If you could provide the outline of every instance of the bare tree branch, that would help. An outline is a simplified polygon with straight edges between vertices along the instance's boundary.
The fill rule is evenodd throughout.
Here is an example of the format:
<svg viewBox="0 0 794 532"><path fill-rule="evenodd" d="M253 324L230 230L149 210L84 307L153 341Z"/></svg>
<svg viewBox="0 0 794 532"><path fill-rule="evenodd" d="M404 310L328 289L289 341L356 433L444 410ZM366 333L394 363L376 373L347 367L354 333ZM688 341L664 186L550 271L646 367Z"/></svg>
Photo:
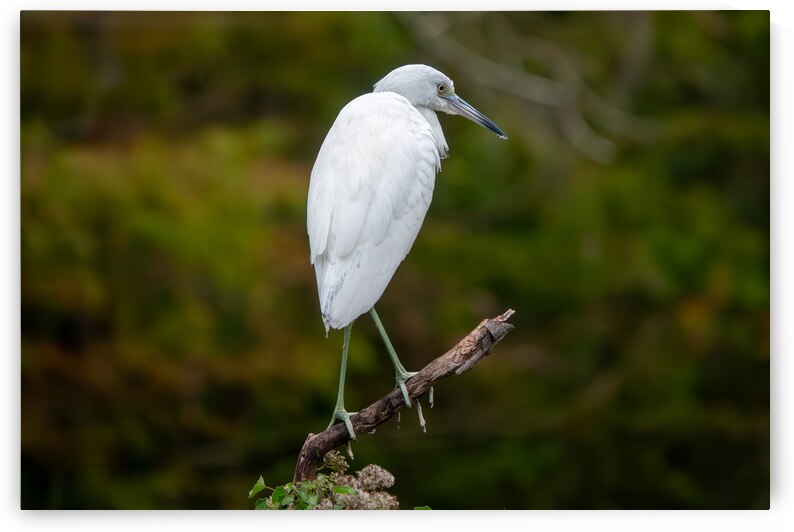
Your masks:
<svg viewBox="0 0 794 532"><path fill-rule="evenodd" d="M494 318L483 320L476 328L445 354L435 359L405 383L411 400L415 404L421 418L421 406L418 399L426 393L440 380L454 374L459 375L471 369L476 363L489 354L494 345L500 341L513 327L508 321L514 313L512 309ZM326 453L333 449L350 441L350 436L343 423L337 423L319 434L309 434L300 452L294 476L294 482L314 479ZM361 435L369 432L389 419L404 406L404 399L399 389L395 389L383 398L350 417L356 434Z"/></svg>
<svg viewBox="0 0 794 532"><path fill-rule="evenodd" d="M486 58L467 48L448 36L446 32L448 27L441 15L431 13L413 18L402 18L420 42L443 60L464 72L480 84L523 98L527 98L542 104L554 106L558 105L561 87L554 81L528 73L519 71Z"/></svg>
<svg viewBox="0 0 794 532"><path fill-rule="evenodd" d="M468 13L461 17L430 13L416 16L401 13L400 18L421 44L434 55L465 73L480 84L525 100L553 108L563 135L575 148L591 159L601 162L610 162L615 156L615 143L594 131L583 114L588 111L597 117L599 124L610 132L641 140L651 140L660 129L649 120L632 114L608 102L585 83L571 59L563 50L546 41L518 34L507 17L494 13L488 17L490 32L493 36L492 41L504 43L506 64L498 63L481 55L452 38L448 33L452 27L474 21L480 17L480 13ZM524 69L523 64L527 57L546 65L553 73L553 80L532 74Z"/></svg>

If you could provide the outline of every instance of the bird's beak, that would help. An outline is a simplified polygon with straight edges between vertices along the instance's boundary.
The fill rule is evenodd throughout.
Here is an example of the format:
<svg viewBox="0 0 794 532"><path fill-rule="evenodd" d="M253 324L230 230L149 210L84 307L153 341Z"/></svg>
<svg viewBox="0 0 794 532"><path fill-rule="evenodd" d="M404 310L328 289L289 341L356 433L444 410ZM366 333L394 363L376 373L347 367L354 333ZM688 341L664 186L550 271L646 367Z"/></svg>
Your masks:
<svg viewBox="0 0 794 532"><path fill-rule="evenodd" d="M453 93L448 95L443 96L451 105L456 113L494 132L501 138L506 140L508 138L500 128L492 121L454 93Z"/></svg>

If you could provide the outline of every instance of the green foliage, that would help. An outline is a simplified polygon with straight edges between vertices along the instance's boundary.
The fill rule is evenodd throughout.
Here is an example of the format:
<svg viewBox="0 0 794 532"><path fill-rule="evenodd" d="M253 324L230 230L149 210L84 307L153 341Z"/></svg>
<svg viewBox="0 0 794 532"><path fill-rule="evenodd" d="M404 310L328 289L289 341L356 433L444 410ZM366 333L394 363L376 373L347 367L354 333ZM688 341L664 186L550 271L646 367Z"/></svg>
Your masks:
<svg viewBox="0 0 794 532"><path fill-rule="evenodd" d="M285 485L276 487L269 498L261 498L256 501L255 510L285 510L289 509L306 510L315 509L321 497L326 498L331 497L333 493L347 493L336 490L344 488L337 486L333 486L327 475L319 474L316 481L305 481L296 485L291 482ZM343 509L340 505L334 504L333 509Z"/></svg>
<svg viewBox="0 0 794 532"><path fill-rule="evenodd" d="M354 477L345 474L349 465L337 451L331 451L327 456L323 467L327 472L318 472L316 479L312 481L304 481L296 484L292 482L272 488L266 486L261 476L249 493L249 499L265 489L271 490L270 496L256 499L255 510L301 510L324 509L342 510L347 509L398 509L397 499L384 490L393 484L394 478L389 472L375 465L368 465Z"/></svg>
<svg viewBox="0 0 794 532"><path fill-rule="evenodd" d="M487 86L421 48L397 17L387 13L160 13L23 12L21 16L21 495L24 508L244 508L253 470L270 479L289 479L305 433L326 427L336 391L341 333L323 334L305 228L307 182L317 149L339 109L397 64L431 63L452 76L461 95L497 122L511 138L506 143L461 118L440 117L452 151L437 179L432 206L413 249L379 302L379 312L406 367L418 370L487 316L515 307L515 329L479 369L436 389L425 436L405 411L400 429L389 423L356 444L357 459L386 466L401 481L392 490L406 508L425 503L434 508L764 508L769 501L769 12L511 12L509 21L518 35L531 38L525 70L544 77L558 74L547 50L561 51L587 85L574 104L589 108L588 125L614 144L614 157L607 165L590 159L570 141L568 115ZM368 404L394 386L386 356L370 320L360 319L353 330L345 402L352 410ZM514 66L515 50L506 39L487 39L500 14L450 14L450 36L485 57ZM651 137L609 126L616 107L653 126Z"/></svg>

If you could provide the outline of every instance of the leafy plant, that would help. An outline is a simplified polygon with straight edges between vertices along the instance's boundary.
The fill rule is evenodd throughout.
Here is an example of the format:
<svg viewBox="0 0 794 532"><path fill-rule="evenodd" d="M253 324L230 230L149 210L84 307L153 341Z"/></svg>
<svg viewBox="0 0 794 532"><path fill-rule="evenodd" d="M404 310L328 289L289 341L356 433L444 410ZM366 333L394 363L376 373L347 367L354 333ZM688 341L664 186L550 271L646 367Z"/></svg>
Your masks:
<svg viewBox="0 0 794 532"><path fill-rule="evenodd" d="M323 465L315 480L296 483L291 482L272 488L266 485L261 475L247 496L251 499L266 490L271 490L270 496L258 498L255 504L256 510L280 510L295 509L300 510L323 509L399 509L397 498L385 490L394 484L394 476L382 467L372 464L366 466L354 476L346 474L349 465L339 452L332 451L327 454ZM430 509L427 505L414 509Z"/></svg>

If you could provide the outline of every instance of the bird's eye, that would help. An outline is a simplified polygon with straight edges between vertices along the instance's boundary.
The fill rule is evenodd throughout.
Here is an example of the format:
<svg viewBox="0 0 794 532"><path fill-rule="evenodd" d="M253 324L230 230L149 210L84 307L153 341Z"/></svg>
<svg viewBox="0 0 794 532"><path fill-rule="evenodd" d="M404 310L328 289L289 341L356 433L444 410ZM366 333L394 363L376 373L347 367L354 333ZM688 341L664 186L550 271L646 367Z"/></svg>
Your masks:
<svg viewBox="0 0 794 532"><path fill-rule="evenodd" d="M437 87L438 92L440 93L444 93L447 89L446 85L444 84L439 84Z"/></svg>

